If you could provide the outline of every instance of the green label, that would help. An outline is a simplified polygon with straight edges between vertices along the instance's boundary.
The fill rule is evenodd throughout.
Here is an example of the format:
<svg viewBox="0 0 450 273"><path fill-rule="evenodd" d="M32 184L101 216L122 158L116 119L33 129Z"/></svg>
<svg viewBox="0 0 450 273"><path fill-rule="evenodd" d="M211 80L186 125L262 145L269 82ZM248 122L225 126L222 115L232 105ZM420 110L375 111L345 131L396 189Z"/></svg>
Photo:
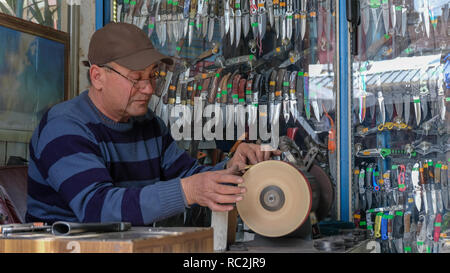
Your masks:
<svg viewBox="0 0 450 273"><path fill-rule="evenodd" d="M202 26L201 22L200 24L197 24L197 28L201 28Z"/></svg>
<svg viewBox="0 0 450 273"><path fill-rule="evenodd" d="M385 39L389 39L390 37L390 35L389 34L385 34L384 37Z"/></svg>
<svg viewBox="0 0 450 273"><path fill-rule="evenodd" d="M170 5L172 5L173 1L174 0L169 0L166 2Z"/></svg>
<svg viewBox="0 0 450 273"><path fill-rule="evenodd" d="M254 107L258 107L258 103L254 103L253 105Z"/></svg>
<svg viewBox="0 0 450 273"><path fill-rule="evenodd" d="M391 221L394 217L394 215L389 215L388 214L387 219L391 219Z"/></svg>
<svg viewBox="0 0 450 273"><path fill-rule="evenodd" d="M289 82L283 82L283 86L288 87L289 86Z"/></svg>
<svg viewBox="0 0 450 273"><path fill-rule="evenodd" d="M401 11L402 10L402 6L395 6L395 10L397 11Z"/></svg>
<svg viewBox="0 0 450 273"><path fill-rule="evenodd" d="M136 5L136 1L130 1L130 5Z"/></svg>
<svg viewBox="0 0 450 273"><path fill-rule="evenodd" d="M366 225L366 221L360 221L360 226Z"/></svg>
<svg viewBox="0 0 450 273"><path fill-rule="evenodd" d="M374 176L379 176L379 172L378 171L374 173Z"/></svg>
<svg viewBox="0 0 450 273"><path fill-rule="evenodd" d="M259 25L257 24L259 23L255 22L251 24L252 27L256 27Z"/></svg>
<svg viewBox="0 0 450 273"><path fill-rule="evenodd" d="M416 99L412 101L415 103L420 103L420 99Z"/></svg>
<svg viewBox="0 0 450 273"><path fill-rule="evenodd" d="M418 241L417 244L418 246L422 246L424 242Z"/></svg>
<svg viewBox="0 0 450 273"><path fill-rule="evenodd" d="M403 216L403 211L396 211L396 215L399 216Z"/></svg>
<svg viewBox="0 0 450 273"><path fill-rule="evenodd" d="M396 170L398 167L398 165L392 165L391 169L394 170Z"/></svg>
<svg viewBox="0 0 450 273"><path fill-rule="evenodd" d="M407 252L411 252L411 247L404 247L404 251Z"/></svg>
<svg viewBox="0 0 450 273"><path fill-rule="evenodd" d="M368 211L369 213L373 213L374 211L374 209L369 209Z"/></svg>
<svg viewBox="0 0 450 273"><path fill-rule="evenodd" d="M190 27L191 26L194 26L195 25L194 22L189 22Z"/></svg>
<svg viewBox="0 0 450 273"><path fill-rule="evenodd" d="M447 103L448 102L450 101L450 97L446 97L445 99Z"/></svg>
<svg viewBox="0 0 450 273"><path fill-rule="evenodd" d="M288 18L286 19L292 19L293 16L291 15L286 17Z"/></svg>
<svg viewBox="0 0 450 273"><path fill-rule="evenodd" d="M252 90L246 90L245 94L250 95L252 94Z"/></svg>
<svg viewBox="0 0 450 273"><path fill-rule="evenodd" d="M198 88L198 90L202 90L202 86L199 85Z"/></svg>
<svg viewBox="0 0 450 273"><path fill-rule="evenodd" d="M373 229L373 226L372 225L368 225L367 228L368 229Z"/></svg>
<svg viewBox="0 0 450 273"><path fill-rule="evenodd" d="M227 88L232 88L232 84L227 84Z"/></svg>
<svg viewBox="0 0 450 273"><path fill-rule="evenodd" d="M254 55L249 55L249 60L251 61L254 57Z"/></svg>
<svg viewBox="0 0 450 273"><path fill-rule="evenodd" d="M439 163L438 165L437 163L435 167L437 168L441 168L442 166L443 165Z"/></svg>
<svg viewBox="0 0 450 273"><path fill-rule="evenodd" d="M304 72L300 71L298 72L298 76L304 76Z"/></svg>
<svg viewBox="0 0 450 273"><path fill-rule="evenodd" d="M181 51L181 48L180 47L176 47L177 52L178 51Z"/></svg>
<svg viewBox="0 0 450 273"><path fill-rule="evenodd" d="M178 2L173 2L174 7L175 6L178 6Z"/></svg>
<svg viewBox="0 0 450 273"><path fill-rule="evenodd" d="M149 24L148 28L150 29L154 29L155 25L153 24Z"/></svg>
<svg viewBox="0 0 450 273"><path fill-rule="evenodd" d="M433 166L433 162L431 161L429 161L428 164L428 166Z"/></svg>
<svg viewBox="0 0 450 273"><path fill-rule="evenodd" d="M232 94L232 98L238 98L238 94Z"/></svg>
<svg viewBox="0 0 450 273"><path fill-rule="evenodd" d="M441 223L439 222L437 222L433 225L436 227L441 227Z"/></svg>
<svg viewBox="0 0 450 273"><path fill-rule="evenodd" d="M403 184L401 184L398 186L400 189L405 188L405 185Z"/></svg>
<svg viewBox="0 0 450 273"><path fill-rule="evenodd" d="M222 94L221 93L217 93L216 96L217 98L221 98Z"/></svg>
<svg viewBox="0 0 450 273"><path fill-rule="evenodd" d="M124 0L125 5L126 4L129 4L130 0Z"/></svg>
<svg viewBox="0 0 450 273"><path fill-rule="evenodd" d="M215 77L216 76L218 79L220 77L220 73L216 73Z"/></svg>
<svg viewBox="0 0 450 273"><path fill-rule="evenodd" d="M246 101L242 98L241 98L238 100L240 104L242 101L242 103Z"/></svg>
<svg viewBox="0 0 450 273"><path fill-rule="evenodd" d="M222 95L227 95L227 90L222 90Z"/></svg>
<svg viewBox="0 0 450 273"><path fill-rule="evenodd" d="M240 8L240 4L238 3L236 3L235 6L236 9L239 9Z"/></svg>

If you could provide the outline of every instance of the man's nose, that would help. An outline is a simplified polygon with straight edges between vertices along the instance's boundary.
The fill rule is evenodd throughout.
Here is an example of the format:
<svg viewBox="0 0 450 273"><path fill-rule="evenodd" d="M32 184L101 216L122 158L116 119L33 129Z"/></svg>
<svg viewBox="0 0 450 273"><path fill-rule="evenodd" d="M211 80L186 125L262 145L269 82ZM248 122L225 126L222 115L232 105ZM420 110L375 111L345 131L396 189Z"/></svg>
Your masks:
<svg viewBox="0 0 450 273"><path fill-rule="evenodd" d="M144 88L140 89L140 92L144 94L151 95L154 93L154 89L151 82L147 83L149 84L146 84Z"/></svg>

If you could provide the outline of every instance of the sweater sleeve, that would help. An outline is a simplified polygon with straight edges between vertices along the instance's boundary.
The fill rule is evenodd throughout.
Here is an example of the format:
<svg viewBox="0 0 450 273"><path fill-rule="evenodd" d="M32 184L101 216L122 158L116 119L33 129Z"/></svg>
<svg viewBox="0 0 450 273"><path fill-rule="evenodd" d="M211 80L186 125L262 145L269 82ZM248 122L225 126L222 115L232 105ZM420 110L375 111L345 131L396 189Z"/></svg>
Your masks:
<svg viewBox="0 0 450 273"><path fill-rule="evenodd" d="M72 120L61 118L48 123L43 130L35 148L37 164L40 172L50 186L63 198L80 222L102 222L123 221L130 222L134 225L146 225L184 211L185 207L184 195L181 187L180 178L176 177L139 188L116 187L104 160L99 144L94 136L85 125Z"/></svg>

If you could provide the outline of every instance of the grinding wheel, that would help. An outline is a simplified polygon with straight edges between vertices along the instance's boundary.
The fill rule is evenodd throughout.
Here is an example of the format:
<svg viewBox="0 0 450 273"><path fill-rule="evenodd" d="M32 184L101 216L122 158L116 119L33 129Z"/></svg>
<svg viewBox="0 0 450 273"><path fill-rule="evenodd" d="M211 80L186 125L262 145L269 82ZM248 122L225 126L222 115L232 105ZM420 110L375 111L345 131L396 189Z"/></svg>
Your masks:
<svg viewBox="0 0 450 273"><path fill-rule="evenodd" d="M248 188L243 200L237 203L237 209L241 218L252 230L261 235L269 237L280 237L288 234L294 231L302 225L307 219L311 210L312 204L312 190L304 174L294 166L286 162L273 160L269 160L257 164L251 167L243 176L244 182L241 186Z"/></svg>

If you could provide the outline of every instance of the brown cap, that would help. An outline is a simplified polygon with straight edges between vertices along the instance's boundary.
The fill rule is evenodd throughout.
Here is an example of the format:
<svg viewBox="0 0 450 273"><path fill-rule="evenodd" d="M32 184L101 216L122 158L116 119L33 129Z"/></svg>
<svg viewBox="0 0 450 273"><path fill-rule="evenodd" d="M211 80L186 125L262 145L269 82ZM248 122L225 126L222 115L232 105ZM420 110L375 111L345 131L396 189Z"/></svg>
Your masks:
<svg viewBox="0 0 450 273"><path fill-rule="evenodd" d="M101 65L113 61L131 70L142 70L154 63L161 61L169 65L173 65L173 60L168 56L162 54L157 51L148 37L143 30L134 25L126 23L115 23L113 22L96 31L91 38L89 46L88 62L82 62L88 66L92 64Z"/></svg>

